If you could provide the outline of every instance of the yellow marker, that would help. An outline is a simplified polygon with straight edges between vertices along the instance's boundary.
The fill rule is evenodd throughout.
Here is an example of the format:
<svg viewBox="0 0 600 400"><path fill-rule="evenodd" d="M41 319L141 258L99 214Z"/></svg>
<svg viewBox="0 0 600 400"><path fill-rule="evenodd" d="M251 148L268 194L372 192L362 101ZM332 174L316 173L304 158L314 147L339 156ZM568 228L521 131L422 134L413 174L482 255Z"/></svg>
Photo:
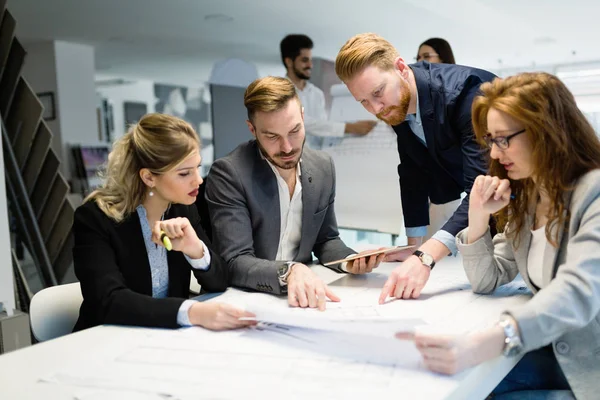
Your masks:
<svg viewBox="0 0 600 400"><path fill-rule="evenodd" d="M172 244L169 237L167 235L164 231L161 231L161 240L165 248L169 251L173 250L172 249Z"/></svg>

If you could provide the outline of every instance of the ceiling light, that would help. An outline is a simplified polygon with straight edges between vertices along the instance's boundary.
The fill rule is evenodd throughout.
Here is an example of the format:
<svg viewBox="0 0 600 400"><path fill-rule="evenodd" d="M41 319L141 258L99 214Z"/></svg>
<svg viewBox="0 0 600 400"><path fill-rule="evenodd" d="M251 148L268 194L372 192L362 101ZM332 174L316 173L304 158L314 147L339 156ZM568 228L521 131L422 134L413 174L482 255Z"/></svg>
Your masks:
<svg viewBox="0 0 600 400"><path fill-rule="evenodd" d="M222 23L232 22L234 18L228 15L220 13L217 13L213 14L209 14L204 16L204 20L206 21Z"/></svg>

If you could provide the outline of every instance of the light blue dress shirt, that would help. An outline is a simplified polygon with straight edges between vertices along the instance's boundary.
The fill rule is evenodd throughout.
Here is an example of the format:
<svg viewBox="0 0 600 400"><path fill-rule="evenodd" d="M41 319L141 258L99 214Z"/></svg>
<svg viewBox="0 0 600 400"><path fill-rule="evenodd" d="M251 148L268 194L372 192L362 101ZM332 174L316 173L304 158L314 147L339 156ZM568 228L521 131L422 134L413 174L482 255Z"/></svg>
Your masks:
<svg viewBox="0 0 600 400"><path fill-rule="evenodd" d="M406 119L412 131L423 144L427 147L427 144L422 124L418 96L418 92L416 98L416 114L409 114ZM446 246L451 251L452 255L456 255L457 251L458 251L454 236L445 230L439 230L431 237L437 240ZM426 235L427 231L427 226L421 226L417 227L406 227L406 233L408 237L421 237Z"/></svg>
<svg viewBox="0 0 600 400"><path fill-rule="evenodd" d="M143 236L149 260L151 270L152 294L152 298L165 298L168 296L169 281L169 273L167 255L167 251L163 246L159 246L152 242L152 231L147 218L147 212L141 203L136 209L139 217ZM178 311L177 322L180 326L191 326L188 313L189 308L197 301L188 299L183 302ZM205 244L203 242L204 252L204 258L196 260L184 255L186 259L194 269L207 270L210 268L210 253Z"/></svg>

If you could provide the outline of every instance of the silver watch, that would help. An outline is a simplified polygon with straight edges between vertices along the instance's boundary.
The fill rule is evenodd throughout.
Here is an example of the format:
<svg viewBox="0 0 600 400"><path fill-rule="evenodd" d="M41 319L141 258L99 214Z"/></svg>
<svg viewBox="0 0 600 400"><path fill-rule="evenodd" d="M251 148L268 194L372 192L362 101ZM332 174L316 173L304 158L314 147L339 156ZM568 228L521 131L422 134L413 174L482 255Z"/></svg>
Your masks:
<svg viewBox="0 0 600 400"><path fill-rule="evenodd" d="M503 350L503 355L507 357L511 357L515 356L519 354L523 351L523 344L517 329L515 320L508 315L504 314L500 317L499 326L503 329L505 337L505 342Z"/></svg>
<svg viewBox="0 0 600 400"><path fill-rule="evenodd" d="M292 270L292 266L297 263L296 262L290 261L283 263L280 267L279 266L277 271L279 284L281 288L287 287L288 279L289 276Z"/></svg>

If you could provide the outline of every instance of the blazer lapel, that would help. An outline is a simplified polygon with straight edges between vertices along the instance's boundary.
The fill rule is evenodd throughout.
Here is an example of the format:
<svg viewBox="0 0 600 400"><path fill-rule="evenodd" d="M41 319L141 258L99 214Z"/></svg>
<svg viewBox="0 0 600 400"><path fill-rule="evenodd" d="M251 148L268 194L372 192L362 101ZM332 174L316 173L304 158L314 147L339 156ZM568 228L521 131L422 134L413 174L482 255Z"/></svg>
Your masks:
<svg viewBox="0 0 600 400"><path fill-rule="evenodd" d="M313 242L308 240L315 237L314 233L315 229L313 225L313 216L316 210L317 204L316 182L314 181L313 172L310 165L310 157L303 155L304 160L300 164L301 171L302 197L302 207L303 205L302 216L301 241L298 250L298 254L311 254ZM306 249L307 246L311 248Z"/></svg>
<svg viewBox="0 0 600 400"><path fill-rule="evenodd" d="M565 237L565 226L555 224L551 230L551 237L557 237L557 247L554 247L551 243L547 242L545 248L543 262L542 278L544 286L548 285L555 276L559 266L557 260L559 249L567 248L561 244ZM569 193L565 194L565 209L569 209L572 195L570 191ZM567 220L564 224L568 224Z"/></svg>
<svg viewBox="0 0 600 400"><path fill-rule="evenodd" d="M439 128L435 121L433 101L430 89L430 78L427 71L421 68L412 68L417 88L418 96L418 105L427 146L429 153L434 160L439 164L436 149L436 141L435 139L437 131Z"/></svg>
<svg viewBox="0 0 600 400"><path fill-rule="evenodd" d="M260 154L260 149L256 145L256 161L257 165L252 175L254 184L251 189L257 192L251 196L256 199L264 212L260 214L262 217L261 223L263 227L262 231L265 232L264 241L259 242L254 245L262 246L267 254L265 259L275 260L277 255L281 232L281 212L278 183L275 174L264 157Z"/></svg>
<svg viewBox="0 0 600 400"><path fill-rule="evenodd" d="M130 256L131 269L136 271L135 274L139 290L144 294L152 296L152 288L151 273L149 261L138 214L135 210L117 227L117 231L120 232L120 236L121 241L125 246L129 247L128 251ZM139 257L140 254L144 254L144 257Z"/></svg>

